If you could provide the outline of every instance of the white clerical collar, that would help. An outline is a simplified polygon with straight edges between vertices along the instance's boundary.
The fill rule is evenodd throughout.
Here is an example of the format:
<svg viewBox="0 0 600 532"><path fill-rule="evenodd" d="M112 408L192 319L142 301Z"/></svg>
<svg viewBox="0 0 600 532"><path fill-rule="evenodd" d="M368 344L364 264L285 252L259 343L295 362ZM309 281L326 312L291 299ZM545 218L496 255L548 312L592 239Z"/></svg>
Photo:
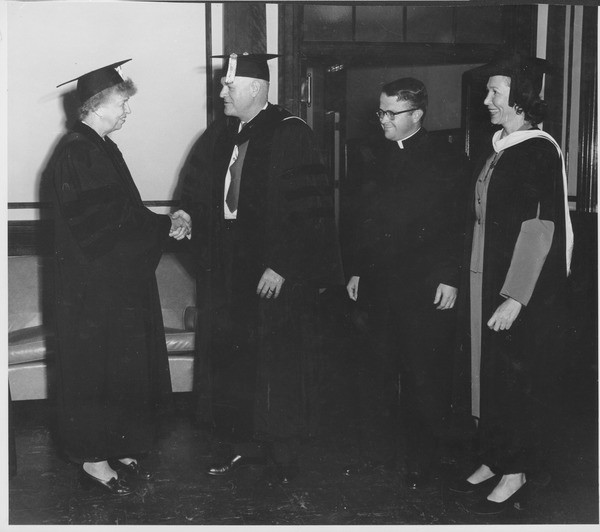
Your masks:
<svg viewBox="0 0 600 532"><path fill-rule="evenodd" d="M398 140L397 143L400 149L404 149L403 141L405 141L412 137L413 136L420 131L421 128L419 128L419 129L410 135L401 140Z"/></svg>

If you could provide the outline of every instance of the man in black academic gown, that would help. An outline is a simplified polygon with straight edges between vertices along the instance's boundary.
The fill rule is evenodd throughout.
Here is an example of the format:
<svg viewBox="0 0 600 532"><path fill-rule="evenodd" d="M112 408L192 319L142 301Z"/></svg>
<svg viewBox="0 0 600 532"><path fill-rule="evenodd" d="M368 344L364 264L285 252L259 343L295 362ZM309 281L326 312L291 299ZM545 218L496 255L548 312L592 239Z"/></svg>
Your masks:
<svg viewBox="0 0 600 532"><path fill-rule="evenodd" d="M206 352L200 352L199 364L210 360L210 379L200 373L197 386L212 385L214 405L229 407L235 418L232 431L238 440L221 462L209 467L207 472L214 476L226 475L243 464L273 459L280 480L288 480L295 472L300 440L314 431L317 369L319 362L317 307L319 288L343 282L334 216L332 183L321 162L310 128L301 120L279 106L268 103L269 76L268 55L227 55L226 75L221 82L225 116L211 124L194 149L185 176L181 207L192 219L192 244L198 263L198 299L202 306L198 327L198 341L206 346ZM217 428L224 416L216 416Z"/></svg>
<svg viewBox="0 0 600 532"><path fill-rule="evenodd" d="M408 486L413 489L423 485L436 465L440 443L444 440L450 405L450 365L459 257L461 247L459 225L457 221L457 201L463 179L464 158L445 141L433 139L422 126L427 107L427 92L422 82L412 78L403 78L385 85L380 96L378 115L385 138L363 149L369 155L366 165L371 193L364 198L354 244L355 252L347 273L351 275L347 288L349 295L368 313L368 329L358 362L358 394L360 430L360 462L347 473L394 465L398 450L394 435L398 428L394 412L398 394L398 374L400 378L401 426L405 435L405 455Z"/></svg>

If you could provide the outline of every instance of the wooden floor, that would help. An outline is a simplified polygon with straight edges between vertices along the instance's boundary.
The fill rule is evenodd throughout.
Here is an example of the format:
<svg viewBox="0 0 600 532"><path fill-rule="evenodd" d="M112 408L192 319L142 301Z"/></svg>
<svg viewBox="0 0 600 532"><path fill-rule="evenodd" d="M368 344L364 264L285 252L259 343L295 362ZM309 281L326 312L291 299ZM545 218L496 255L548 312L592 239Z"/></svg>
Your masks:
<svg viewBox="0 0 600 532"><path fill-rule="evenodd" d="M14 423L18 473L9 481L9 524L14 525L56 525L77 524L128 525L379 525L480 524L598 524L598 443L597 380L593 367L576 369L568 380L570 400L557 415L555 440L548 443L554 458L550 484L536 487L529 509L521 511L515 509L494 518L480 518L468 512L468 501L452 495L446 488L446 479L472 468L466 453L458 451L447 462L446 470L430 490L412 491L406 488L402 471L376 471L359 477L345 476L344 469L355 455L356 447L350 396L346 351L353 343L344 330L338 330L339 337L331 339L328 359L330 379L324 393L321 429L317 437L305 445L301 457L301 475L288 486L275 486L265 481L261 469L245 469L226 479L208 477L203 472L216 442L213 436L191 422L191 395L178 394L171 430L158 441L156 449L144 463L157 473L154 482L139 485L135 494L120 499L95 490L83 491L79 485L77 468L63 459L53 441L52 405L44 401L27 401L14 403Z"/></svg>

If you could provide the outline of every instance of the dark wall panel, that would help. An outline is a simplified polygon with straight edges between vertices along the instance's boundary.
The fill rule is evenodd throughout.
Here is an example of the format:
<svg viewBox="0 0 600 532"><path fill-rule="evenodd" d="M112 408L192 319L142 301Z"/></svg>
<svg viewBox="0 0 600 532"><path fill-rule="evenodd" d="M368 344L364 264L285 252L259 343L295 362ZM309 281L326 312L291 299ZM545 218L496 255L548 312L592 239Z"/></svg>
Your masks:
<svg viewBox="0 0 600 532"><path fill-rule="evenodd" d="M246 52L251 53L266 53L266 8L264 3L235 3L224 3L223 9L224 27L224 52L229 53L233 52L240 53Z"/></svg>
<svg viewBox="0 0 600 532"><path fill-rule="evenodd" d="M578 165L577 210L584 212L595 212L597 208L598 152L597 89L597 29L598 7L585 7L583 19L582 55L581 70L581 96Z"/></svg>

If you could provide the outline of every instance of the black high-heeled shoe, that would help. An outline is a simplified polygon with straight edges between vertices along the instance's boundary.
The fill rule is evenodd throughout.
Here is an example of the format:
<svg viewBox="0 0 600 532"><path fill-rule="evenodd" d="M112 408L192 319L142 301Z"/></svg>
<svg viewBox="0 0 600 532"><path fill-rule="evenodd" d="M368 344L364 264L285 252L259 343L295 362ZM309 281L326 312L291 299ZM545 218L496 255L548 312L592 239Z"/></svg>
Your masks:
<svg viewBox="0 0 600 532"><path fill-rule="evenodd" d="M114 495L124 496L133 493L132 487L127 483L125 479L114 477L107 481L98 478L88 473L83 469L81 469L80 481L82 488L87 489L94 487L100 487L106 491Z"/></svg>
<svg viewBox="0 0 600 532"><path fill-rule="evenodd" d="M526 482L514 493L504 501L498 503L485 498L472 505L469 510L474 514L483 515L495 515L503 512L509 508L513 507L519 510L523 510L527 507L529 496L529 483Z"/></svg>

